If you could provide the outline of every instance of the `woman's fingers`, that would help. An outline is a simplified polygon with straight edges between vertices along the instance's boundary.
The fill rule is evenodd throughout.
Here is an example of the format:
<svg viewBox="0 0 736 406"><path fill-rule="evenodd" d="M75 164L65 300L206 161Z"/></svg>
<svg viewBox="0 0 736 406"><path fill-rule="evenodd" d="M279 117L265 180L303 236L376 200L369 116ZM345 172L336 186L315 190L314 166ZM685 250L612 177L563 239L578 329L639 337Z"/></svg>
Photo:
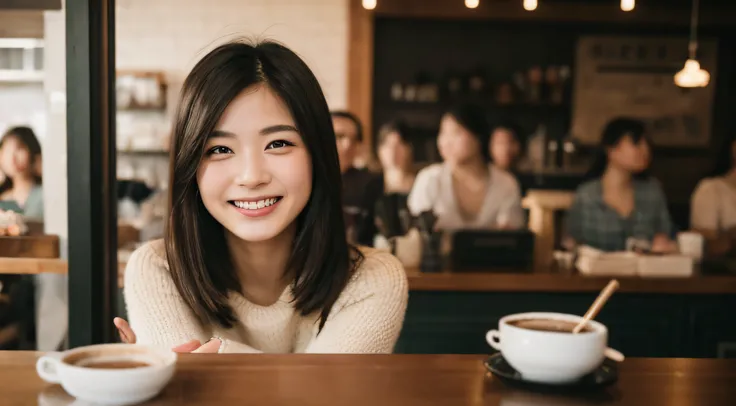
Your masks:
<svg viewBox="0 0 736 406"><path fill-rule="evenodd" d="M212 339L198 348L191 352L198 353L218 353L219 350L221 345L221 341L218 339Z"/></svg>
<svg viewBox="0 0 736 406"><path fill-rule="evenodd" d="M173 348L172 347L172 351L179 353L187 353L192 352L196 350L202 346L201 342L198 340L191 340L191 341L184 343Z"/></svg>
<svg viewBox="0 0 736 406"><path fill-rule="evenodd" d="M115 317L113 321L114 324L118 330L120 337L122 342L130 344L135 344L137 339L135 334L127 321L119 317Z"/></svg>

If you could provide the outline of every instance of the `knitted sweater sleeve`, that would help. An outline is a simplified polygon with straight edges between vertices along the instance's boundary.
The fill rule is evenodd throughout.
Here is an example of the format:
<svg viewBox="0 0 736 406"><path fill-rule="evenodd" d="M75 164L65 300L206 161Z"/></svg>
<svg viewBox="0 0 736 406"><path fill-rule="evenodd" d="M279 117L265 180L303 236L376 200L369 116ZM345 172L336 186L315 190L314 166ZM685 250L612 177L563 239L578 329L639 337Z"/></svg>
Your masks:
<svg viewBox="0 0 736 406"><path fill-rule="evenodd" d="M192 310L184 301L179 294L170 275L162 241L158 240L149 243L135 251L131 256L126 267L124 278L124 296L130 325L137 337L137 343L168 349L195 339L205 344L211 337L212 329L204 327ZM221 352L257 352L256 350L244 344L228 340Z"/></svg>
<svg viewBox="0 0 736 406"><path fill-rule="evenodd" d="M322 329L306 348L306 353L391 353L401 332L408 300L408 281L402 265L392 254L371 249L364 249L365 259L341 295Z"/></svg>

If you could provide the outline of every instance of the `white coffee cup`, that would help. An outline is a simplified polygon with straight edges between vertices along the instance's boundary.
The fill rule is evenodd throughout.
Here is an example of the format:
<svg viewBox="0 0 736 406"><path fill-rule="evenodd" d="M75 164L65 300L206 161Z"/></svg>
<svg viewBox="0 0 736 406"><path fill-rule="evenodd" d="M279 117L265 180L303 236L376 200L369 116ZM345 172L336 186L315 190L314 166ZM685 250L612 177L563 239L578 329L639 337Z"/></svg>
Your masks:
<svg viewBox="0 0 736 406"><path fill-rule="evenodd" d="M575 334L563 332L544 331L521 328L508 324L515 321L535 319L558 320L576 323L581 321L582 317L568 314L539 312L515 314L504 317L499 321L499 330L492 330L487 333L486 339L490 346L501 352L505 360L527 381L557 384L562 384L576 381L600 366L604 359L607 348L608 331L604 325L595 321L589 321L586 328L591 331Z"/></svg>
<svg viewBox="0 0 736 406"><path fill-rule="evenodd" d="M704 237L700 233L694 232L681 232L677 234L677 241L679 250L681 254L691 257L697 261L702 259L704 248Z"/></svg>
<svg viewBox="0 0 736 406"><path fill-rule="evenodd" d="M50 383L58 383L71 395L80 400L107 405L131 405L143 402L156 396L172 378L175 368L177 356L174 352L136 344L103 344L82 347L62 352L51 352L38 359L36 366L37 372L41 378ZM145 364L145 366L132 367L132 363Z"/></svg>

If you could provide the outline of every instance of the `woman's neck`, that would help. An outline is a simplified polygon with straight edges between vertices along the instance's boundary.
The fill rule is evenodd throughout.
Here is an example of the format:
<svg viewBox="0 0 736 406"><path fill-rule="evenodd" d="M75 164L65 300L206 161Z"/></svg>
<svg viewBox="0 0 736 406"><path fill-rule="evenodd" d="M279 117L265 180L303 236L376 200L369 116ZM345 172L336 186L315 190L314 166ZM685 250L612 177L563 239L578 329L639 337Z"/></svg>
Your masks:
<svg viewBox="0 0 736 406"><path fill-rule="evenodd" d="M608 166L601 179L602 184L605 189L623 190L631 187L632 181L632 175L628 172L624 170L610 166Z"/></svg>
<svg viewBox="0 0 736 406"><path fill-rule="evenodd" d="M408 193L412 186L415 178L414 174L399 168L386 168L384 171L384 188L386 193Z"/></svg>
<svg viewBox="0 0 736 406"><path fill-rule="evenodd" d="M35 185L34 180L30 177L19 177L12 178L12 188L6 192L6 197L15 201L20 207L24 206L27 199L31 191Z"/></svg>
<svg viewBox="0 0 736 406"><path fill-rule="evenodd" d="M485 179L489 174L489 169L487 164L481 159L474 159L463 163L452 166L452 172L454 177L461 180L468 179Z"/></svg>
<svg viewBox="0 0 736 406"><path fill-rule="evenodd" d="M292 224L279 235L268 241L254 242L247 242L226 231L226 239L233 263L240 282L243 295L251 302L258 305L267 306L276 302L291 281L292 277L291 271L286 269L296 231L296 225Z"/></svg>

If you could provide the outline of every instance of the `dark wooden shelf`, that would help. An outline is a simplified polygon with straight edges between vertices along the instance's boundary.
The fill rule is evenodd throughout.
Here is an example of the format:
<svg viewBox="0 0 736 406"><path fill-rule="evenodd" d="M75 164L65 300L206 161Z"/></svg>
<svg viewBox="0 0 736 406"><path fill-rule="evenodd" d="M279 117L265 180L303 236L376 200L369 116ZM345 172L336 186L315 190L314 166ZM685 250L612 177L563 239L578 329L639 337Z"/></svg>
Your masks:
<svg viewBox="0 0 736 406"><path fill-rule="evenodd" d="M478 101L469 99L467 100L431 102L410 102L387 100L383 100L377 101L374 107L377 110L446 110L459 103L467 102L476 104L487 109L502 110L511 111L509 110L530 111L547 111L557 113L569 113L572 107L568 104L532 103L522 103L502 104L492 101Z"/></svg>

